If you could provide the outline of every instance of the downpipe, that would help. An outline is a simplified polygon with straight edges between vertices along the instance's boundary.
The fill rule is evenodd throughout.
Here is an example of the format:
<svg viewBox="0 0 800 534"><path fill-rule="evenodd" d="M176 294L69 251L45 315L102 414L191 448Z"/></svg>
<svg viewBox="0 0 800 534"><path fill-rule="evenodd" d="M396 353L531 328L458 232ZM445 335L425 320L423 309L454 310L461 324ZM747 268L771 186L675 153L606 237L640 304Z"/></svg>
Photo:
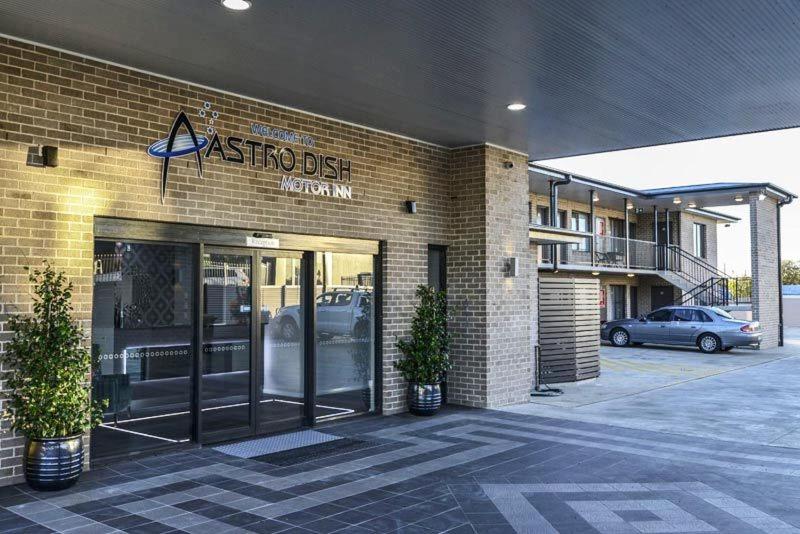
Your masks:
<svg viewBox="0 0 800 534"><path fill-rule="evenodd" d="M559 179L551 179L549 183L550 219L551 226L555 228L559 227L558 196L558 186L570 184L572 180L571 175L567 174ZM552 259L552 271L554 272L558 271L559 255L559 245L551 245L552 247L551 255Z"/></svg>

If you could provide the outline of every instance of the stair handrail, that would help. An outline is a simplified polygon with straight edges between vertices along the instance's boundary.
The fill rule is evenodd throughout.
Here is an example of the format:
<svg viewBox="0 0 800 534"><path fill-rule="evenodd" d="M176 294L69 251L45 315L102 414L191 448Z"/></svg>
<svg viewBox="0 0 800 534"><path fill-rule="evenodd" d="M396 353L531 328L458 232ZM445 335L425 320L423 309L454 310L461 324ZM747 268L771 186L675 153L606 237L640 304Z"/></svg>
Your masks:
<svg viewBox="0 0 800 534"><path fill-rule="evenodd" d="M683 293L681 297L675 300L674 305L684 305L690 301L695 301L702 296L707 294L711 297L705 300L705 305L718 306L729 306L731 298L729 284L729 278L725 277L712 277L698 284L690 290Z"/></svg>
<svg viewBox="0 0 800 534"><path fill-rule="evenodd" d="M695 284L700 284L711 278L730 278L727 274L717 268L704 260L686 251L677 245L671 244L660 244L659 247L663 247L662 269L671 271L683 276L688 281ZM685 269L687 262L689 269Z"/></svg>

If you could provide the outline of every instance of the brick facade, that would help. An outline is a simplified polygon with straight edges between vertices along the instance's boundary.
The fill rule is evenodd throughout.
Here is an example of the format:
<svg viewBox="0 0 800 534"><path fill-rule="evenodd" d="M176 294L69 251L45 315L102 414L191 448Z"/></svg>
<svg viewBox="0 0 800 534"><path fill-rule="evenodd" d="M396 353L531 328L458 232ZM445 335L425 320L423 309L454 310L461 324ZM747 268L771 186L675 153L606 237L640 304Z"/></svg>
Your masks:
<svg viewBox="0 0 800 534"><path fill-rule="evenodd" d="M535 320L532 297L537 271L527 232L527 164L525 156L506 152L490 145L454 150L452 162L453 190L453 240L448 259L448 281L455 318L453 326L453 351L455 368L449 375L448 394L456 403L474 406L489 407L528 401L532 382L533 359L531 351L534 341L532 325ZM504 271L506 258L518 257L519 271L516 277L506 277ZM513 162L513 169L506 169L502 164L507 161Z"/></svg>
<svg viewBox="0 0 800 534"><path fill-rule="evenodd" d="M486 146L454 150L348 124L15 41L0 38L0 352L8 341L7 315L30 310L29 288L22 267L49 259L75 283L74 310L89 333L92 301L93 218L102 216L244 228L255 230L380 240L384 242L383 406L385 414L405 410L404 384L391 364L398 358L394 339L407 333L417 285L426 282L427 244L451 245L448 284L454 299L467 303L453 326L455 332L452 400L466 404L491 406L528 400L532 311L531 289L536 272L530 259L525 226L527 189L526 156ZM280 191L278 170L235 165L212 156L204 161L203 177L199 179L193 158L173 159L164 204L160 202L160 162L144 152L151 142L165 137L179 109L194 117L206 100L220 114L215 126L223 134L251 138L251 121L308 134L316 139L315 150L352 160L352 201ZM0 484L19 480L23 437L11 435L5 425L0 441ZM28 148L41 143L59 146L58 168L26 167ZM520 257L520 276L511 280L502 277L499 262L511 254ZM417 200L417 215L406 214L404 200ZM506 159L516 163L512 172L501 167Z"/></svg>
<svg viewBox="0 0 800 534"><path fill-rule="evenodd" d="M752 280L752 304L753 320L759 321L763 330L762 348L773 348L779 345L780 312L777 302L781 298L781 288L779 284L777 204L773 198L758 199L758 193L752 193L749 198L750 209Z"/></svg>
<svg viewBox="0 0 800 534"><path fill-rule="evenodd" d="M706 256L703 260L719 269L718 258L717 221L712 218L683 211L679 215L679 244L683 249L692 254L694 253L694 223L705 225L706 229Z"/></svg>

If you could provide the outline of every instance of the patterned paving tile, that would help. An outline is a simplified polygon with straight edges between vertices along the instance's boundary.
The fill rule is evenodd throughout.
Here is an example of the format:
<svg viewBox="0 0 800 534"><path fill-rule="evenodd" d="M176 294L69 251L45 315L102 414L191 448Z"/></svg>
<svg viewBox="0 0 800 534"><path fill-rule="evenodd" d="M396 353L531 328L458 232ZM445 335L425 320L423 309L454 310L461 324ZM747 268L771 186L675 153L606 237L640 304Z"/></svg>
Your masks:
<svg viewBox="0 0 800 534"><path fill-rule="evenodd" d="M230 455L208 448L119 463L95 469L70 491L56 494L36 493L23 486L0 491L0 533L28 530L69 532L180 532L221 534L230 532L377 533L401 532L496 533L599 533L726 532L738 534L800 534L800 457L779 449L637 431L489 411L450 409L433 419L402 416L354 420L328 426L320 434L371 444L361 448L327 446L287 462L286 456L275 456L280 465Z"/></svg>

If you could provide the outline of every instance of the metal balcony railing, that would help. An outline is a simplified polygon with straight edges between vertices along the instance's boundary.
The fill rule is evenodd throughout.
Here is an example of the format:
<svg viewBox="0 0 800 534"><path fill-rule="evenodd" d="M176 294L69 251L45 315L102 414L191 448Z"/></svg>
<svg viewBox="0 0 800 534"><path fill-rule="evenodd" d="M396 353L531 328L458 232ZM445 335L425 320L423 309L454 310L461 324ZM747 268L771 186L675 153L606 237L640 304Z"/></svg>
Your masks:
<svg viewBox="0 0 800 534"><path fill-rule="evenodd" d="M645 269L655 270L657 257L655 242L632 239L627 240L627 249L625 238L594 235L594 260L592 256L591 238L585 238L582 243L570 245L557 245L559 256L559 263L577 265L618 268ZM552 263L552 246L541 246L540 263Z"/></svg>

